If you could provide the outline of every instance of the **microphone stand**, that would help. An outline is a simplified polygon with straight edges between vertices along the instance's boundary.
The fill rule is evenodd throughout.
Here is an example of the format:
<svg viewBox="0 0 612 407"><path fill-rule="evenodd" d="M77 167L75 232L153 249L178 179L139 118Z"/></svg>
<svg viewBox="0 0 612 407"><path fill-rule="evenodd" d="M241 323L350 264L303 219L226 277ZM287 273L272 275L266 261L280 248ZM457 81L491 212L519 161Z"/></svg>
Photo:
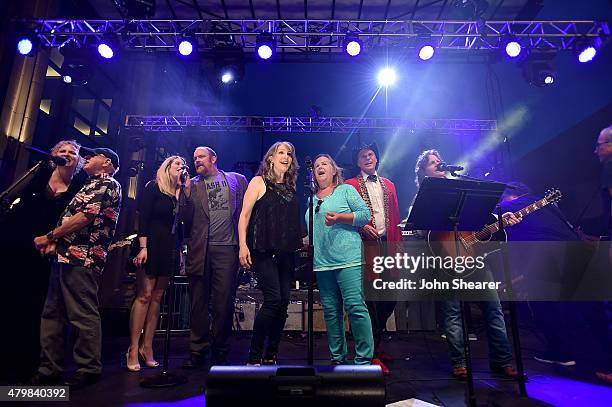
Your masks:
<svg viewBox="0 0 612 407"><path fill-rule="evenodd" d="M10 195L26 183L26 181L34 176L40 171L43 166L48 165L44 160L38 162L5 190L0 195L0 210L2 214L8 211L10 204Z"/></svg>
<svg viewBox="0 0 612 407"><path fill-rule="evenodd" d="M308 344L307 355L307 361L308 365L313 365L314 343L313 315L314 297L314 293L313 289L314 283L314 258L313 235L313 224L314 220L313 203L315 188L313 170L313 164L311 159L307 157L305 164L308 174L307 186L308 190L307 194L309 198L308 204L309 208L308 229L308 258L309 258L307 270L308 274L308 295L307 299L308 303L307 326L307 340Z"/></svg>
<svg viewBox="0 0 612 407"><path fill-rule="evenodd" d="M164 343L164 353L161 373L151 376L145 378L140 381L141 386L147 388L161 388L170 387L183 384L188 381L186 376L178 373L170 373L168 369L170 342L170 332L173 321L174 289L174 277L177 271L180 275L180 259L182 247L183 233L182 222L180 219L180 208L186 205L185 186L185 176L181 173L180 180L180 188L178 200L175 207L173 224L171 233L175 238L176 245L175 250L175 265L176 271L170 275L168 289L169 290L167 308L167 316Z"/></svg>

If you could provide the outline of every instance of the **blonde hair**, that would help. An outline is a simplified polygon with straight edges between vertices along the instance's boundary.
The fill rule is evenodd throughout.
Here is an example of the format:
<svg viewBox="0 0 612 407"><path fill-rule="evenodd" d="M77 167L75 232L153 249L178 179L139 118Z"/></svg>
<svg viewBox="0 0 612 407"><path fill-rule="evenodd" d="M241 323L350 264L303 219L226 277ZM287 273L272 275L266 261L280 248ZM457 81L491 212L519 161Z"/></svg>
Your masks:
<svg viewBox="0 0 612 407"><path fill-rule="evenodd" d="M429 161L429 156L432 155L436 156L441 162L442 160L441 155L437 150L433 149L429 149L422 152L418 157L415 166L415 183L418 188L425 177L424 173Z"/></svg>
<svg viewBox="0 0 612 407"><path fill-rule="evenodd" d="M74 147L76 151L77 155L77 164L73 173L76 174L81 170L84 165L85 160L79 155L79 153L81 146L79 143L74 140L62 140L57 143L51 148L50 152L53 156L57 155L61 147L68 144Z"/></svg>
<svg viewBox="0 0 612 407"><path fill-rule="evenodd" d="M344 181L343 174L342 176L343 169L337 165L335 161L330 155L326 154L318 154L313 161L313 166L319 158L324 157L329 160L331 165L336 172L332 181L335 187L341 185ZM320 188L318 182L314 176L315 189L319 192Z"/></svg>
<svg viewBox="0 0 612 407"><path fill-rule="evenodd" d="M291 163L284 175L283 183L288 184L291 188L295 189L298 174L299 166L296 156L294 145L287 141L279 141L272 145L265 154L262 160L257 174L263 177L265 181L272 183L276 183L276 177L273 168L271 158L277 151L280 146L286 146L292 155Z"/></svg>
<svg viewBox="0 0 612 407"><path fill-rule="evenodd" d="M174 160L178 159L182 161L185 166L187 161L182 157L177 155L173 155L165 159L164 161L158 169L156 175L156 181L161 192L171 197L175 197L176 190L178 186L177 180L173 180L170 176L169 171L170 167L174 161Z"/></svg>

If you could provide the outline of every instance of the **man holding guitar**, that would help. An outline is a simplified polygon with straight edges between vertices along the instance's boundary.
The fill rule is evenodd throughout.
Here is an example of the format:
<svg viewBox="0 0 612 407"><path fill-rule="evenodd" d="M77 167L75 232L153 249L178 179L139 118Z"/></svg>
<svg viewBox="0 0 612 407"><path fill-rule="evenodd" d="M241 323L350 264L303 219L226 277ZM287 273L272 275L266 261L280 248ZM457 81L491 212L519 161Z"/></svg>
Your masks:
<svg viewBox="0 0 612 407"><path fill-rule="evenodd" d="M512 366L512 354L510 344L507 337L506 327L500 302L497 298L495 300L478 302L482 310L488 339L490 369L495 372L510 378L515 378L519 375ZM445 333L449 347L450 355L453 366L452 376L463 381L467 378L467 374L461 318L460 301L445 301L444 316ZM425 150L418 156L415 167L415 181L418 187L425 177L445 177L445 172L441 170L439 164L443 162L440 153L436 150ZM520 222L520 218L509 212L503 215L506 225L510 226Z"/></svg>

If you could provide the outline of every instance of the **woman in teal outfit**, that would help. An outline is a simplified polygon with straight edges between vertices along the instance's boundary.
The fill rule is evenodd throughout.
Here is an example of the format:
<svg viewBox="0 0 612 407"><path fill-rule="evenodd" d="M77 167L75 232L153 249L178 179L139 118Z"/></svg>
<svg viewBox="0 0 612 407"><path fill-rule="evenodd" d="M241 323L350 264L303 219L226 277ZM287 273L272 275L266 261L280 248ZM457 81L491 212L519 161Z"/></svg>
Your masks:
<svg viewBox="0 0 612 407"><path fill-rule="evenodd" d="M343 305L349 317L356 348L355 364L370 364L374 349L370 317L365 303L362 285L363 271L362 241L357 229L369 223L371 215L367 206L354 187L344 184L340 169L329 155L322 154L316 157L314 164L316 198L314 202L314 221L313 225L314 265L327 329L328 343L333 364L342 364L346 362L347 352L343 315Z"/></svg>

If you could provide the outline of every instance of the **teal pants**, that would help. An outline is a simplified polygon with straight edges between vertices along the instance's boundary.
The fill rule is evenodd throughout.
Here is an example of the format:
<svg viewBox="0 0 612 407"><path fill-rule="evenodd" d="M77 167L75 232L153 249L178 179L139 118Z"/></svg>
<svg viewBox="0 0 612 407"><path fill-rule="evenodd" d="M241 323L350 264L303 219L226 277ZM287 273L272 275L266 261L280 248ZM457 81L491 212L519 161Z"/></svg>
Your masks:
<svg viewBox="0 0 612 407"><path fill-rule="evenodd" d="M316 272L317 279L327 330L328 343L330 350L332 361L344 363L347 358L347 344L345 336L343 313L343 304L349 318L356 349L355 364L370 364L374 350L374 344L370 317L365 303L362 285L362 266Z"/></svg>

